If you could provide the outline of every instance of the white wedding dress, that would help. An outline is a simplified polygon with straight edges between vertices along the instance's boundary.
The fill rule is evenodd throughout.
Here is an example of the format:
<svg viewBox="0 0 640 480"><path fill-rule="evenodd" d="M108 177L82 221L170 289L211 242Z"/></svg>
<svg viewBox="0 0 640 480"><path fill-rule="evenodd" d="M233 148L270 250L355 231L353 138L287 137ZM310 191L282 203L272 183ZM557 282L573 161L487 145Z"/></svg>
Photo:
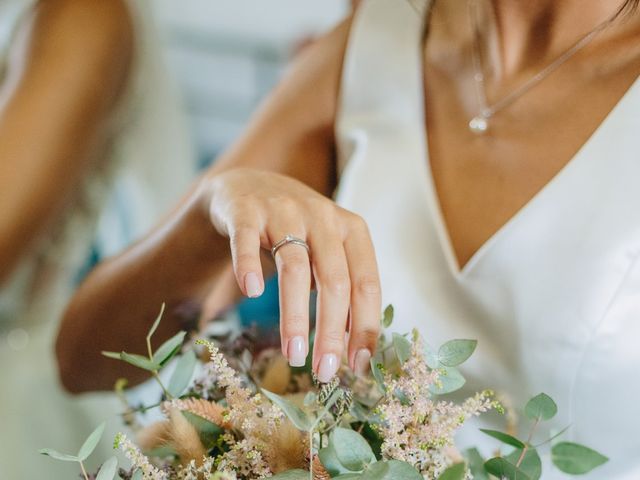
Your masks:
<svg viewBox="0 0 640 480"><path fill-rule="evenodd" d="M77 189L75 199L56 224L21 261L13 274L0 288L0 480L77 479L78 466L53 460L36 453L39 448L48 447L74 454L87 435L104 420L108 421L107 431L96 453L87 463L92 470L113 454L112 443L115 432L123 427L118 414L123 408L111 395L95 394L75 398L63 393L58 383L53 347L58 321L92 249L97 246L103 254L110 254L148 229L183 193L195 174L195 164L186 127L171 83L168 79L160 54L159 40L155 34L149 5L145 0L130 1L136 32L136 56L127 91L111 118L110 143L103 155L99 167L87 174ZM30 13L36 0L0 0L0 83L3 77L3 67L13 34L21 19Z"/></svg>
<svg viewBox="0 0 640 480"><path fill-rule="evenodd" d="M640 224L640 80L636 82L568 165L501 229L491 237L462 269L458 267L440 210L429 166L425 129L421 54L422 20L406 1L368 0L362 3L353 25L343 72L341 104L337 125L341 179L336 198L340 204L366 218L378 255L385 303L394 303L396 313L395 330L405 332L416 326L431 345L455 338L478 339L478 351L463 368L469 390L489 388L508 394L516 406L523 406L528 398L544 390L558 402L559 412L546 431L570 427L564 438L585 444L609 456L611 461L583 478L602 480L640 480ZM461 443L478 443L486 455L498 444L468 425L460 436ZM569 478L549 464L549 450L543 448L543 479Z"/></svg>

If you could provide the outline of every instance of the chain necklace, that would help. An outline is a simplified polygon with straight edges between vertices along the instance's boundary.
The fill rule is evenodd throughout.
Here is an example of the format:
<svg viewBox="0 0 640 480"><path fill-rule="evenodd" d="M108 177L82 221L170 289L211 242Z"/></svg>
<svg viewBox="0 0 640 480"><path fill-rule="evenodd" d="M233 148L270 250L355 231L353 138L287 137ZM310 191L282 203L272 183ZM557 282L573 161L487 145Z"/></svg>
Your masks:
<svg viewBox="0 0 640 480"><path fill-rule="evenodd" d="M485 77L483 71L480 50L480 31L478 17L478 9L477 0L469 0L469 16L473 32L473 50L472 55L476 93L480 110L478 114L470 120L468 125L471 132L479 135L485 133L489 128L489 121L498 112L508 107L551 74L581 50L594 40L596 36L608 27L619 15L614 15L598 25L581 38L552 62L514 90L490 105L486 96Z"/></svg>

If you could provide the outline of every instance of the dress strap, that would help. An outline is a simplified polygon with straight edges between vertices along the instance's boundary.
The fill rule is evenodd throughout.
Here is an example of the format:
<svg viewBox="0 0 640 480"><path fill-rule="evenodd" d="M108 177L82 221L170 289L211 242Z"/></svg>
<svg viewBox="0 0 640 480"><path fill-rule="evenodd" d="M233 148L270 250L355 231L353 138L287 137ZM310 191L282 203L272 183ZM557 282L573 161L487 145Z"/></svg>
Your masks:
<svg viewBox="0 0 640 480"><path fill-rule="evenodd" d="M422 123L423 107L418 104L422 98L422 56L421 41L426 10L431 2L427 0L365 0L360 4L352 24L343 67L340 91L339 106L336 123L336 135L339 144L353 133L353 129L383 119L387 129L389 125L404 129L409 124ZM339 155L339 171L344 165L340 164L348 155Z"/></svg>

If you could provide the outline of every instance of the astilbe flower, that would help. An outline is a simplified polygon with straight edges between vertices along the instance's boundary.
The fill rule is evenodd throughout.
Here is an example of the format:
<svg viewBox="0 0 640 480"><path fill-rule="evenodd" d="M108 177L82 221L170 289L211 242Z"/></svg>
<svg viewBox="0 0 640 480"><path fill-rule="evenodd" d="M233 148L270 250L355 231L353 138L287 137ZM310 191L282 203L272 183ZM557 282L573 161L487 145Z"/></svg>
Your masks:
<svg viewBox="0 0 640 480"><path fill-rule="evenodd" d="M477 394L459 405L444 401L434 400L429 388L439 384L440 371L427 366L423 352L423 342L419 335L414 331L411 355L401 367L400 375L385 374L385 393L376 411L380 415L381 423L376 427L383 440L381 451L384 458L402 460L415 466L423 475L425 479L436 479L452 462L449 452L454 443L453 438L456 430L469 418L480 414L496 406L496 402L492 399L492 393L488 391Z"/></svg>
<svg viewBox="0 0 640 480"><path fill-rule="evenodd" d="M142 471L143 477L144 480L168 480L170 476L165 472L160 470L151 464L148 458L123 434L119 432L114 441L114 448L120 449L131 462L134 468Z"/></svg>
<svg viewBox="0 0 640 480"><path fill-rule="evenodd" d="M217 346L210 342L201 342L208 348L210 355L208 370L215 376L217 385L223 388L228 409L223 418L239 436L228 432L222 437L229 450L217 458L217 471L236 475L241 479L256 479L270 476L278 470L277 465L282 463L275 460L271 446L275 438L287 433L286 420L282 411L276 406L267 401L259 394L255 394L243 384L242 380L235 370L231 368ZM292 459L293 462L300 462L300 459ZM305 441L301 435L299 441Z"/></svg>

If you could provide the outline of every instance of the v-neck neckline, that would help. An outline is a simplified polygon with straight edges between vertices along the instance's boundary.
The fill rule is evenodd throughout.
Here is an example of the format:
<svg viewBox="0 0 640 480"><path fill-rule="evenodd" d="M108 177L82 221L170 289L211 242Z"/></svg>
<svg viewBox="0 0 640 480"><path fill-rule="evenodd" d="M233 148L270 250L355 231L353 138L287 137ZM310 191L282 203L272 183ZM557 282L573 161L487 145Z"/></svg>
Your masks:
<svg viewBox="0 0 640 480"><path fill-rule="evenodd" d="M505 237L516 225L522 221L529 211L551 193L563 180L568 175L579 166L582 158L587 157L590 146L603 135L616 118L619 111L633 94L640 89L640 75L635 79L597 127L564 166L560 169L521 207L504 223L487 238L473 253L465 263L461 265L451 239L450 233L445 220L435 182L431 161L426 116L426 85L424 77L424 57L422 53L422 48L418 48L420 79L418 96L419 100L418 105L421 114L420 131L422 151L418 158L421 164L422 174L420 180L425 187L429 205L441 247L452 274L458 279L465 278L483 260L499 241Z"/></svg>

